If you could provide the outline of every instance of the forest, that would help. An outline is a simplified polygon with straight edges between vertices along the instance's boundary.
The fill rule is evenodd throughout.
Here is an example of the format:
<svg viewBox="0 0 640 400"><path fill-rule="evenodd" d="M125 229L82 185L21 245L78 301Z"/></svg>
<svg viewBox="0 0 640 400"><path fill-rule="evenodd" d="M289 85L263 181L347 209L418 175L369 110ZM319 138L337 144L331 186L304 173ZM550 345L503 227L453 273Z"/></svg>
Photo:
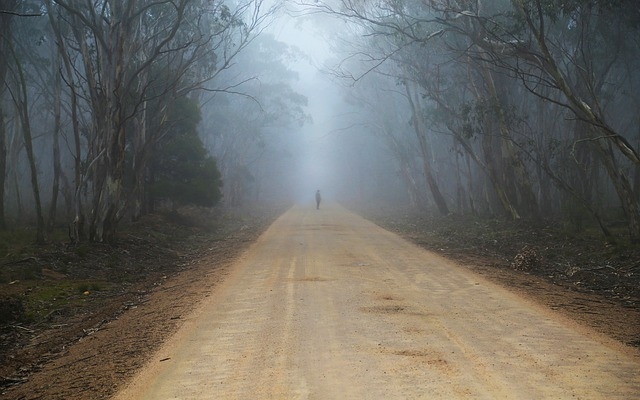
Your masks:
<svg viewBox="0 0 640 400"><path fill-rule="evenodd" d="M3 229L30 224L36 228L36 241L41 244L55 227L67 227L72 241L111 242L122 219L134 221L160 206L174 209L186 205L212 207L224 197L229 205L237 203L250 176L247 164L259 157L263 132L305 117L302 108L306 98L292 91L288 82L295 76L282 62L291 55L278 42L260 34L278 6L263 11L261 0L229 5L210 1L43 1L0 1L1 51L0 136L0 225Z"/></svg>
<svg viewBox="0 0 640 400"><path fill-rule="evenodd" d="M339 79L354 82L348 96L354 106L360 107L367 130L381 141L387 154L392 154L396 172L404 183L410 203L419 208L434 208L444 215L452 213L502 217L511 220L559 220L579 230L586 224L598 226L602 234L614 241L610 227L622 227L633 244L640 240L638 201L640 197L638 86L640 8L633 1L468 1L384 2L373 7L367 3L343 2L338 6L322 4L319 10L349 21L353 33L341 46L345 52L333 72Z"/></svg>
<svg viewBox="0 0 640 400"><path fill-rule="evenodd" d="M328 172L319 181L334 199L349 204L366 201L441 213L520 220L557 220L579 230L594 225L608 241L640 242L640 8L635 0L384 0L373 2L361 0L274 2L259 0L213 1L206 0L54 1L0 0L0 228L10 229L27 224L34 227L37 242L43 242L55 227L66 229L73 241L110 242L122 221L133 221L162 207L176 210L183 205L234 207L248 202L295 201L301 190L312 193L317 187L297 188L301 177L293 177L308 153L303 132L316 121L308 101L324 92L302 93L294 65L308 50L279 41L268 29L284 15L307 22L330 48L319 73L332 90L332 124L320 163Z"/></svg>
<svg viewBox="0 0 640 400"><path fill-rule="evenodd" d="M9 392L20 398L107 398L185 321L181 316L209 295L235 268L236 262L287 209L308 221L281 235L295 244L270 253L303 250L301 229L325 245L340 235L328 221L351 210L426 249L539 304L629 346L640 347L640 168L640 3L635 0L0 0L0 397ZM322 273L287 280L287 287L331 287L340 280L324 279L324 271L337 266L316 264ZM338 266L354 272L353 279L374 281L368 260ZM396 251L383 264L391 269L403 255ZM323 258L316 254L298 258L310 265ZM322 192L322 204L317 211L313 194ZM64 358L64 375L55 363Z"/></svg>

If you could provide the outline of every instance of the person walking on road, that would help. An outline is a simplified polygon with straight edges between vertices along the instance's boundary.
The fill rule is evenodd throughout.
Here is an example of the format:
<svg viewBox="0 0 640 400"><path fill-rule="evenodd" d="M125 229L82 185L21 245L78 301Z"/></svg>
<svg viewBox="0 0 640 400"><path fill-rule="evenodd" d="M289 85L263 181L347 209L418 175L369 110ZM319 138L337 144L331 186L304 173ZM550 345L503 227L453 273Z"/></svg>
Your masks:
<svg viewBox="0 0 640 400"><path fill-rule="evenodd" d="M315 208L319 209L319 206L321 201L321 197L320 190L317 190L315 195L316 203L317 207Z"/></svg>

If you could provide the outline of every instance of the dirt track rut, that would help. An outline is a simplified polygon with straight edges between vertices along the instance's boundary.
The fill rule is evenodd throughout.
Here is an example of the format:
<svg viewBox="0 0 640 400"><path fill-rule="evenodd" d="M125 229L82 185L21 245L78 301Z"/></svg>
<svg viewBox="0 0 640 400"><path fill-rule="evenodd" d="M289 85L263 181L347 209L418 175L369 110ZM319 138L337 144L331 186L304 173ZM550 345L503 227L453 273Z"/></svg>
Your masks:
<svg viewBox="0 0 640 400"><path fill-rule="evenodd" d="M563 319L431 253L425 251L339 207L331 205L323 209L295 207L279 218L238 262L230 275L187 320L179 331L115 399L466 399L539 399L544 398L623 399L640 398L640 361L637 351L622 346Z"/></svg>

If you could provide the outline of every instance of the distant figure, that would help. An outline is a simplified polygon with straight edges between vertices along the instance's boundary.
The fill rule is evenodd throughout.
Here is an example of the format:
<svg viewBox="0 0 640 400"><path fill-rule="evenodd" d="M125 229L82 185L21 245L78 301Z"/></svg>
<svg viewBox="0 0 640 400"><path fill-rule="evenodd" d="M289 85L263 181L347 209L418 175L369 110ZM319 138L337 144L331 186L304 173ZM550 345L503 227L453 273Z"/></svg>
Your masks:
<svg viewBox="0 0 640 400"><path fill-rule="evenodd" d="M321 197L320 190L317 190L316 194L315 195L316 203L317 205L317 209L319 209L319 206L321 201Z"/></svg>

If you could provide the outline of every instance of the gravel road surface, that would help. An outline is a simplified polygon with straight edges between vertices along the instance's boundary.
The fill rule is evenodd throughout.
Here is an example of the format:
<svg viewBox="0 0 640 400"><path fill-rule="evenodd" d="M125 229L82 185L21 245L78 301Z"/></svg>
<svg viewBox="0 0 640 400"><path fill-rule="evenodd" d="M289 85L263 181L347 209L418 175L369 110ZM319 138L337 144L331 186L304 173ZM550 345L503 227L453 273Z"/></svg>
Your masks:
<svg viewBox="0 0 640 400"><path fill-rule="evenodd" d="M331 203L323 208L296 206L280 217L243 256L223 283L190 315L176 335L171 339L114 399L582 399L640 399L640 361L636 352L567 320L410 243Z"/></svg>

